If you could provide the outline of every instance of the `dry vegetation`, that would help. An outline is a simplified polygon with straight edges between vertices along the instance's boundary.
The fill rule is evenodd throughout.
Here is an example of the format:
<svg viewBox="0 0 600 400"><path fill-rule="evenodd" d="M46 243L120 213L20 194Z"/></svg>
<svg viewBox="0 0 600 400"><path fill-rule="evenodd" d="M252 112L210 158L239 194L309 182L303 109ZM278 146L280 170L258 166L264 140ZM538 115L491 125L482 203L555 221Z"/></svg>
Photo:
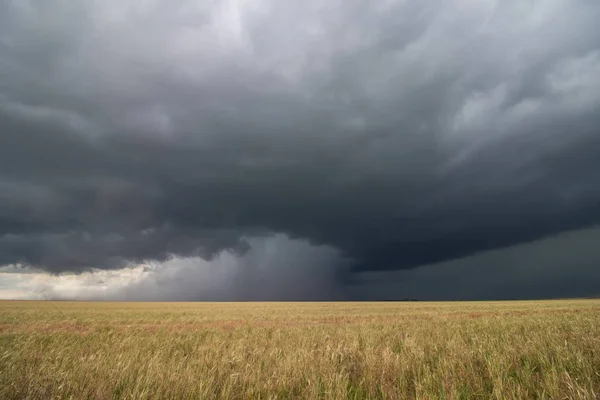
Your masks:
<svg viewBox="0 0 600 400"><path fill-rule="evenodd" d="M565 301L449 303L135 303L0 302L0 399L95 398L191 398L287 399L306 398L363 399L444 398L453 399L600 398L600 300Z"/></svg>

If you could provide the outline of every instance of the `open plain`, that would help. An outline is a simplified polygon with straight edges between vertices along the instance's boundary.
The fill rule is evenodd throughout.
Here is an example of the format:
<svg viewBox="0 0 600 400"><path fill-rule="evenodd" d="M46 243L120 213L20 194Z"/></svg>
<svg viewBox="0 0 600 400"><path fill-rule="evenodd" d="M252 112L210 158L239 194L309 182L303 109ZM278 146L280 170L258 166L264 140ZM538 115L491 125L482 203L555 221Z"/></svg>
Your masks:
<svg viewBox="0 0 600 400"><path fill-rule="evenodd" d="M108 303L9 301L0 302L0 399L85 399L189 398L275 399L320 398L345 399L480 399L573 398L593 399L600 397L600 300L563 300L553 301L477 302L287 303Z"/></svg>

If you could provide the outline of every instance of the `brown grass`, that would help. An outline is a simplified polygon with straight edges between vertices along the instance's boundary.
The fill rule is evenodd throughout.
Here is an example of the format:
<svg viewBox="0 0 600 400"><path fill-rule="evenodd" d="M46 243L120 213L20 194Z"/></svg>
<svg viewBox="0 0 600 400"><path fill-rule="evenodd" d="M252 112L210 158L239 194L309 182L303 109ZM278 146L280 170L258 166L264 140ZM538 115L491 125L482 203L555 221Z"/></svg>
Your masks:
<svg viewBox="0 0 600 400"><path fill-rule="evenodd" d="M298 398L377 399L449 399L600 398L600 300L566 300L562 301L453 303L126 303L0 302L0 399L92 398L97 399L179 398L294 399Z"/></svg>

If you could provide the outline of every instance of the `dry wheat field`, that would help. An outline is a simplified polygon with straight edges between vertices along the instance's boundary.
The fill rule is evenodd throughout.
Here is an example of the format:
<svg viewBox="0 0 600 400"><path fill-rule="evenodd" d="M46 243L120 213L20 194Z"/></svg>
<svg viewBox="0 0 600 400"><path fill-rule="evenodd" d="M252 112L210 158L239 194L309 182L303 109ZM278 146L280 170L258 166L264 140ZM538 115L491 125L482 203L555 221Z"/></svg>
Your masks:
<svg viewBox="0 0 600 400"><path fill-rule="evenodd" d="M0 301L0 399L214 399L476 399L578 398L591 399L600 398L600 300L566 300L562 301L431 303L427 302L385 303L101 303Z"/></svg>

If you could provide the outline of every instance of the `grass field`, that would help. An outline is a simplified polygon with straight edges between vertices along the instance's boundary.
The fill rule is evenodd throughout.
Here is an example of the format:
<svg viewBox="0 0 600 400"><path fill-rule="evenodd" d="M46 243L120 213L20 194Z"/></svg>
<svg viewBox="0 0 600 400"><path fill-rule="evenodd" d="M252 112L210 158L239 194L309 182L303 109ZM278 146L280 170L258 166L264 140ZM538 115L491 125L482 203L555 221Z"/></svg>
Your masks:
<svg viewBox="0 0 600 400"><path fill-rule="evenodd" d="M93 303L0 301L0 399L29 399L72 398L76 399L189 398L287 399L306 398L363 399L446 398L451 399L600 398L600 300L568 300L564 301L453 303Z"/></svg>

